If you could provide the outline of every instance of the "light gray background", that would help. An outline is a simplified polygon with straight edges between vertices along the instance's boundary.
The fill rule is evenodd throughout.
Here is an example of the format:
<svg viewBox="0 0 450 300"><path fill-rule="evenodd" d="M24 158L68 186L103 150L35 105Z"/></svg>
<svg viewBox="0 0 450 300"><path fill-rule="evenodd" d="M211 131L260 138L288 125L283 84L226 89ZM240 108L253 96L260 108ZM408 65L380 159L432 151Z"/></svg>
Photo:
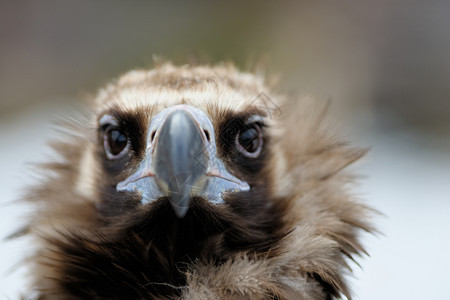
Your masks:
<svg viewBox="0 0 450 300"><path fill-rule="evenodd" d="M192 56L211 63L230 59L245 68L247 61L264 60L269 73L282 73L281 85L289 92L314 94L321 100L332 99L331 113L341 126L341 134L360 146L372 146L372 152L352 169L365 176L355 190L363 198L386 215L375 220L384 235L379 237L363 236L372 257L361 260L362 269L354 265L356 275L352 285L358 299L450 299L447 283L450 278L450 47L450 1L393 0L369 1L293 1L284 4L254 1L201 2L178 3L139 1L107 1L32 0L0 3L0 237L6 236L26 220L27 208L10 202L20 198L26 183L36 182L38 176L27 163L52 158L44 142L56 136L50 123L77 110L81 99L112 78L132 68L151 66L152 54L160 54L179 63L187 63ZM26 290L26 273L23 269L10 273L11 268L34 246L26 240L0 243L0 298L17 299L20 290Z"/></svg>

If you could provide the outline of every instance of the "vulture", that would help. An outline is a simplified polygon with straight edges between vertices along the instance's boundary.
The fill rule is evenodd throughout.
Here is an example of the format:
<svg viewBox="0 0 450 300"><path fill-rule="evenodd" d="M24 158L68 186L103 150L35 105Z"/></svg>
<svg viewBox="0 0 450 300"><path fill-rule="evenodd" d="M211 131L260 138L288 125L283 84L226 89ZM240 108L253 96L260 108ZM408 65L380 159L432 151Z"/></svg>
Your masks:
<svg viewBox="0 0 450 300"><path fill-rule="evenodd" d="M67 121L61 137L50 143L57 154L53 160L41 164L40 171L46 175L41 182L29 188L26 198L34 207L24 231L37 248L27 260L31 280L28 298L37 299L326 299L351 298L352 294L346 280L357 257L367 254L360 240L360 233L374 231L371 220L374 211L351 192L356 177L346 167L364 155L367 150L353 148L336 136L324 120L328 105L319 103L310 97L293 98L279 91L259 74L239 71L233 64L178 66L165 62L156 65L150 70L133 70L104 86L88 103L87 115L80 121Z"/></svg>

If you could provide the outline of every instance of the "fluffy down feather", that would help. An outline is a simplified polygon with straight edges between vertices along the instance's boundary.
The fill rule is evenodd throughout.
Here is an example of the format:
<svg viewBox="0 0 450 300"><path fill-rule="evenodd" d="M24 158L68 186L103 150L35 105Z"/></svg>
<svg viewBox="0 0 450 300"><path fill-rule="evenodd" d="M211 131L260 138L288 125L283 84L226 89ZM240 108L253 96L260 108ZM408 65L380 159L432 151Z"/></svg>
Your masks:
<svg viewBox="0 0 450 300"><path fill-rule="evenodd" d="M373 212L349 192L354 177L343 169L365 154L365 150L351 148L331 134L323 121L327 108L310 98L289 99L265 87L263 77L237 71L233 65L176 67L166 62L149 71L132 71L100 90L95 99L88 103L91 113L86 120L65 125L66 139L52 143L60 158L41 166L48 176L42 184L32 188L26 200L32 202L36 208L25 231L35 239L40 248L31 259L32 291L41 299L112 299L176 298L185 299L324 299L352 297L344 276L351 271L346 262L366 252L357 237L361 231L374 232L369 220ZM212 122L218 142L218 154L232 173L250 183L250 192L227 196L223 205L213 205L201 199L192 199L192 206L184 219L178 219L164 200L144 205L140 204L138 195L116 192L116 183L132 172L145 151L145 138L150 120L161 110L179 104L189 105L205 112ZM264 149L259 159L245 160L235 158L224 133L238 117L256 114L264 115L266 124L264 130ZM130 131L129 138L134 140L129 160L121 165L113 165L105 158L97 121L106 112L119 115Z"/></svg>

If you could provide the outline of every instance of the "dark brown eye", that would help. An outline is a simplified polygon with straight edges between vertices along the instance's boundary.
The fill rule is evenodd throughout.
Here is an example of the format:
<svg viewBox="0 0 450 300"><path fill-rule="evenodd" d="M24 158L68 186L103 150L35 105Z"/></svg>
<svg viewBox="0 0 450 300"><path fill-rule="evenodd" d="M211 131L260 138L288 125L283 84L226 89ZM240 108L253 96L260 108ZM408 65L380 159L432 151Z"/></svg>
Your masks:
<svg viewBox="0 0 450 300"><path fill-rule="evenodd" d="M263 143L262 134L260 126L256 124L251 124L253 125L247 127L239 132L236 137L235 143L238 150L247 157L254 158L258 157L261 151Z"/></svg>
<svg viewBox="0 0 450 300"><path fill-rule="evenodd" d="M110 126L105 129L104 136L104 146L106 154L109 159L116 159L121 157L127 153L128 147L128 139L126 135L121 131L119 129L112 126Z"/></svg>

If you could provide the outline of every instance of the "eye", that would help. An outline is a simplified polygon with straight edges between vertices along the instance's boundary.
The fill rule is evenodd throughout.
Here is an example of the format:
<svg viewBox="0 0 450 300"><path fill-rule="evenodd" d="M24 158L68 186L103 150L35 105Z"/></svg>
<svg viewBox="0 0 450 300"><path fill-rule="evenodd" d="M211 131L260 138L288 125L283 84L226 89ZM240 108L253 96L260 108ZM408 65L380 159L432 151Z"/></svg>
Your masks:
<svg viewBox="0 0 450 300"><path fill-rule="evenodd" d="M117 159L123 157L127 152L129 147L128 138L121 130L114 126L110 125L105 129L103 138L104 148L108 158L111 159Z"/></svg>
<svg viewBox="0 0 450 300"><path fill-rule="evenodd" d="M258 157L261 151L263 143L261 127L257 123L251 124L245 127L237 133L235 141L236 147L240 153L247 157L254 158Z"/></svg>

